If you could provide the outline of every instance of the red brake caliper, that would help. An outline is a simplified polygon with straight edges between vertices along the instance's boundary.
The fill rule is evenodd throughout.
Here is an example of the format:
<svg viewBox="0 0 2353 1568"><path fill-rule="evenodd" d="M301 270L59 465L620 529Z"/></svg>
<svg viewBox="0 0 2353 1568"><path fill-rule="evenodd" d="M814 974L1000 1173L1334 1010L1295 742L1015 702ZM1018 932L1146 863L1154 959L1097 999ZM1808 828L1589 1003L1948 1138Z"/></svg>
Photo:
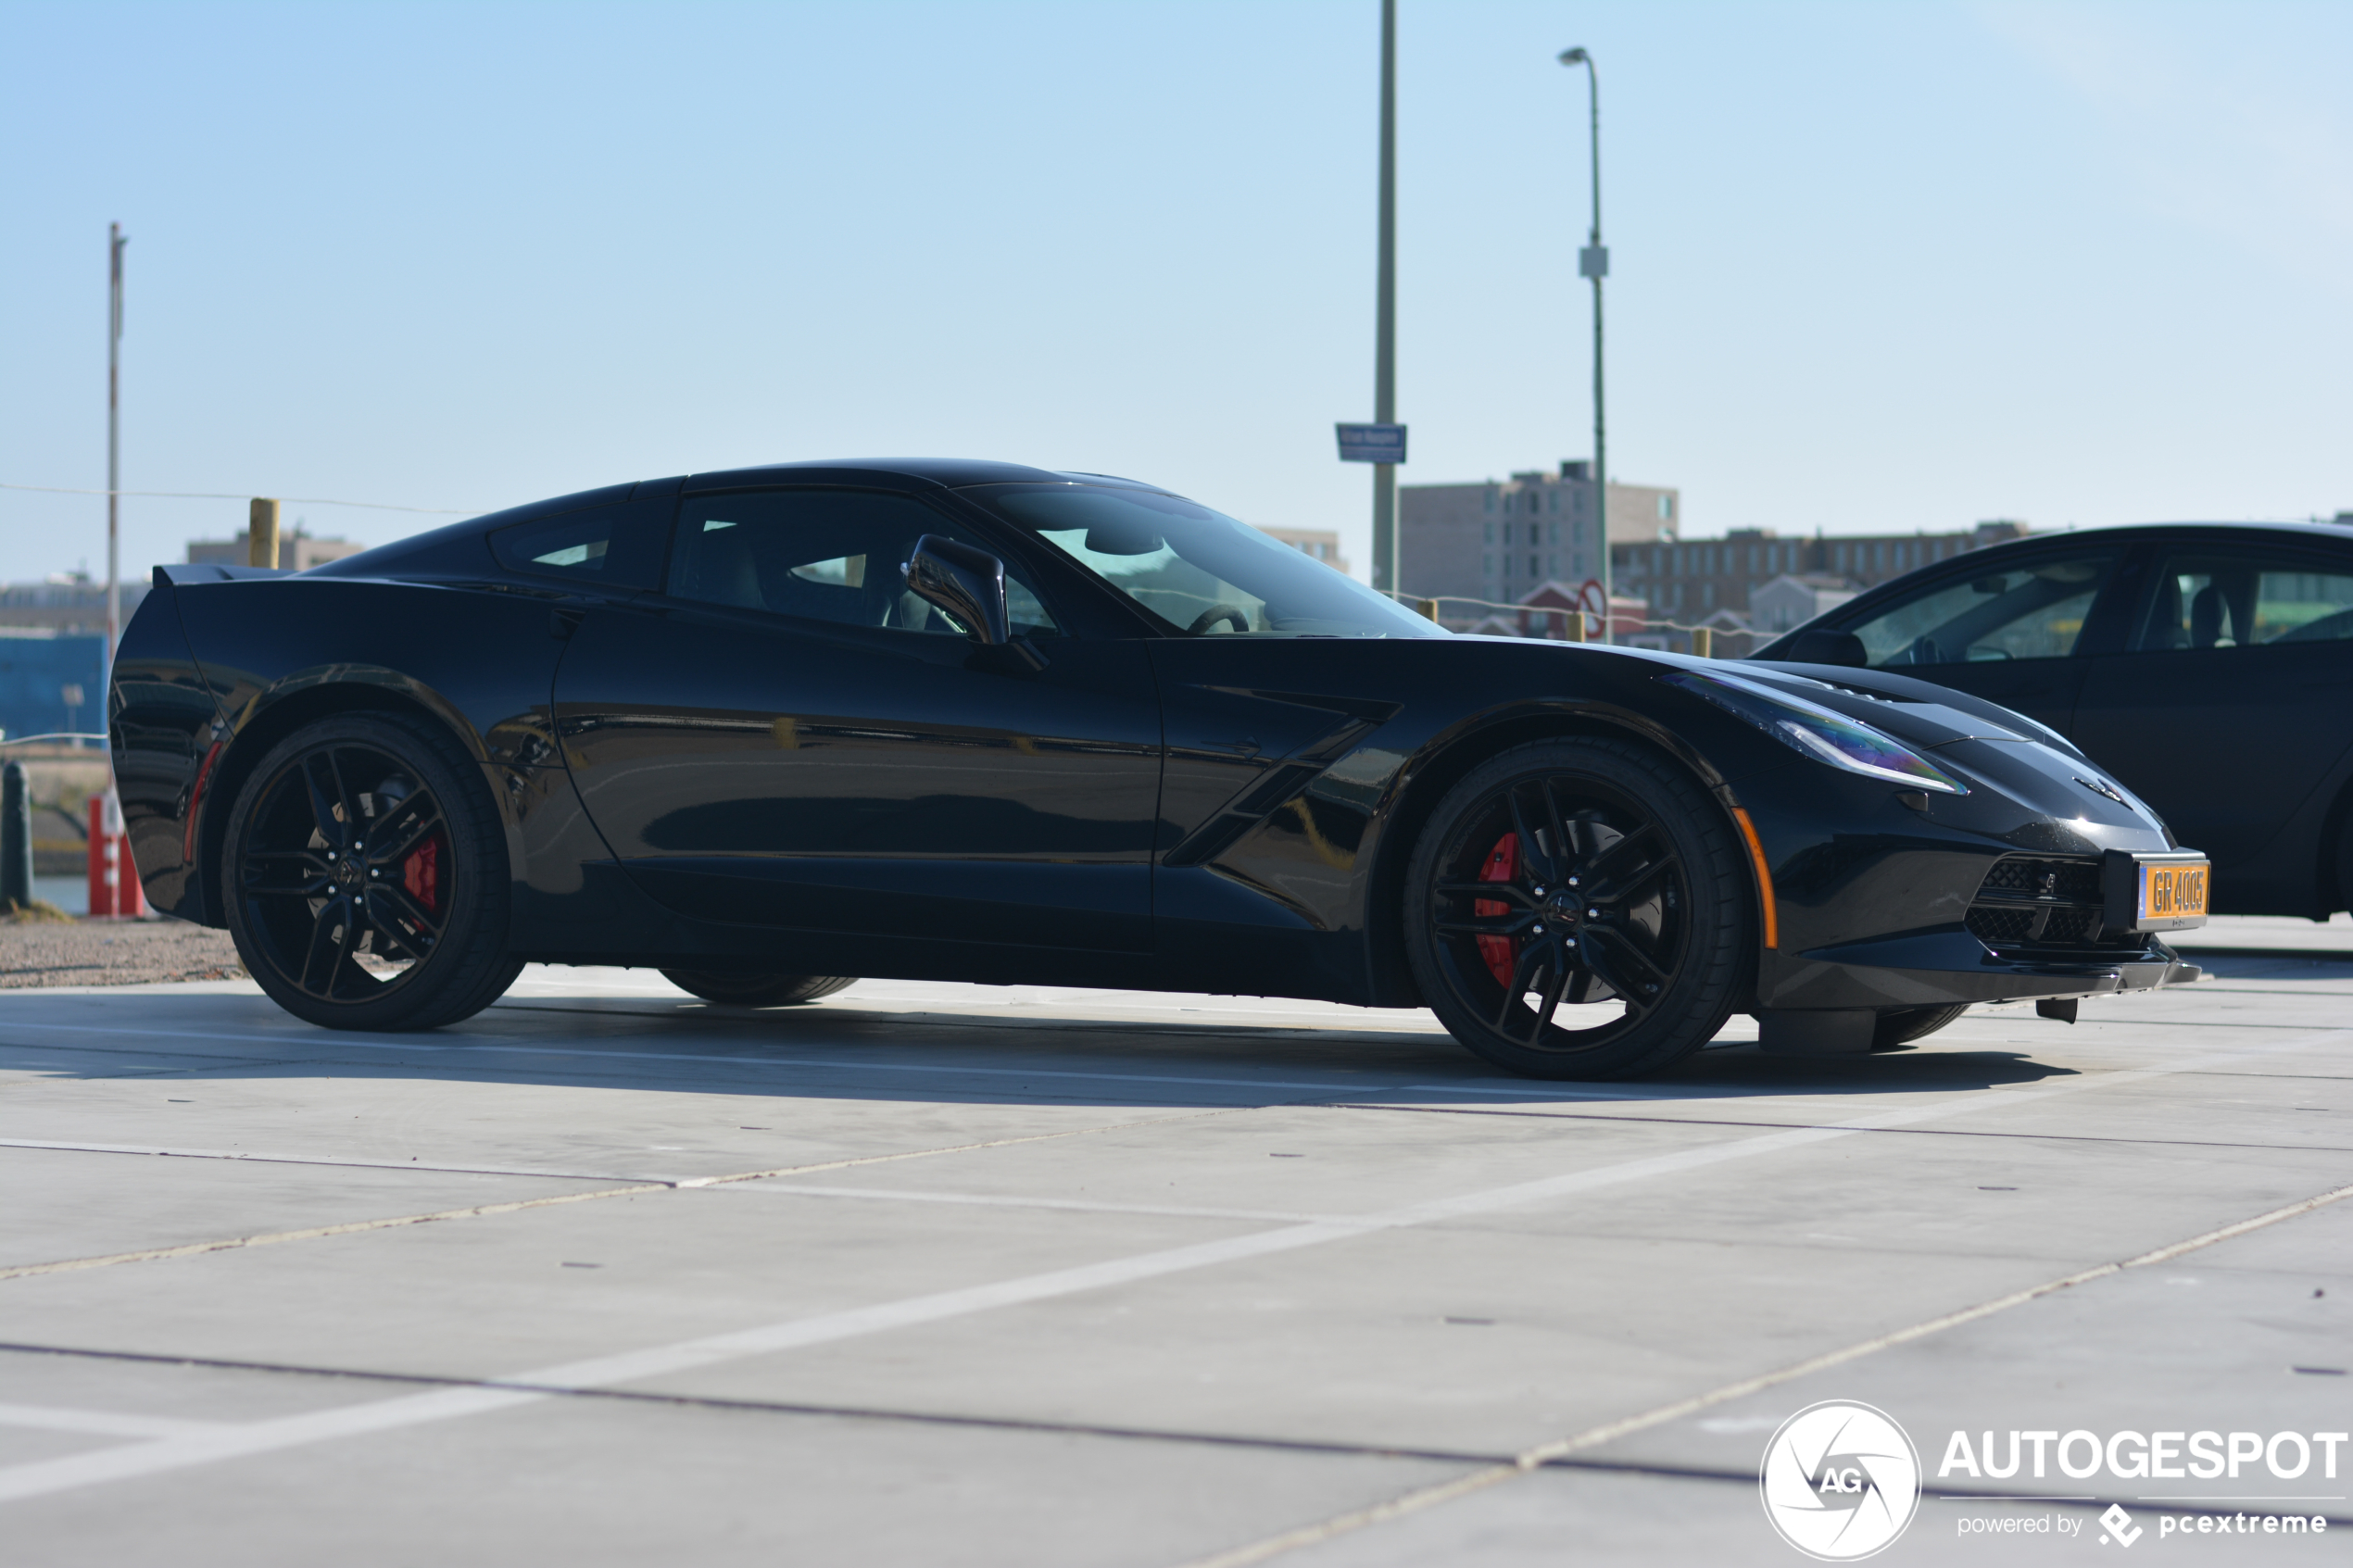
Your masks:
<svg viewBox="0 0 2353 1568"><path fill-rule="evenodd" d="M438 887L441 835L436 833L409 853L402 861L401 872L403 887L427 912L437 913L439 906Z"/></svg>
<svg viewBox="0 0 2353 1568"><path fill-rule="evenodd" d="M1508 988L1512 984L1516 963L1516 947L1512 938L1497 935L1480 935L1476 938L1481 955L1499 984ZM1517 841L1516 834L1506 834L1494 845L1480 873L1479 881L1508 883L1516 880L1517 873ZM1482 917L1500 916L1508 913L1512 906L1501 900L1474 899L1473 915Z"/></svg>

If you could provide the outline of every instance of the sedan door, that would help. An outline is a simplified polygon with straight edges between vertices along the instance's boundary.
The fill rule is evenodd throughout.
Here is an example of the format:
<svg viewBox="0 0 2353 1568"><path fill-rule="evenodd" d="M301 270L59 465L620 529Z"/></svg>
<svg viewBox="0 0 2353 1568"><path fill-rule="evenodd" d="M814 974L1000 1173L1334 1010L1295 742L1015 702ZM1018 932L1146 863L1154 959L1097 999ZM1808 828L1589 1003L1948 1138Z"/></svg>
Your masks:
<svg viewBox="0 0 2353 1568"><path fill-rule="evenodd" d="M2186 541L2163 552L2125 651L2092 660L2079 709L2077 743L2159 812L2184 844L2206 850L2218 862L2218 886L2229 888L2229 869L2258 855L2309 800L2353 743L2353 558L2225 540Z"/></svg>
<svg viewBox="0 0 2353 1568"><path fill-rule="evenodd" d="M1013 629L1046 657L1042 670L982 659L961 629L906 589L903 568L919 536L939 533L1002 555L1002 546L912 495L869 490L805 488L686 496L676 523L664 592L633 606L591 611L574 633L556 682L557 723L587 811L629 874L653 897L686 915L740 924L966 944L1143 952L1151 947L1151 861L1162 733L1151 673L1140 645L1066 636L1016 560L1007 561Z"/></svg>
<svg viewBox="0 0 2353 1568"><path fill-rule="evenodd" d="M1911 592L1843 626L1860 639L1869 667L1894 671L1983 697L2069 734L2085 668L2086 633L2103 620L2122 550L2110 546L2068 549L1939 571Z"/></svg>

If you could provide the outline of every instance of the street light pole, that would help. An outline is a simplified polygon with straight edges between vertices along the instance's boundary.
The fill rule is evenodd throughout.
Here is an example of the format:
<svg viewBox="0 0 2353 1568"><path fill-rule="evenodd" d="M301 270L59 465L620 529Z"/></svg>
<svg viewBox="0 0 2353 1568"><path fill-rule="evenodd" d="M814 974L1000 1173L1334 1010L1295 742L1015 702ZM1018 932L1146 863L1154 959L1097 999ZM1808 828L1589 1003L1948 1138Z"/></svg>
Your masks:
<svg viewBox="0 0 2353 1568"><path fill-rule="evenodd" d="M1565 51L1558 59L1566 67L1585 66L1589 78L1592 220L1588 245L1579 252L1579 271L1592 285L1593 372L1593 457L1592 480L1599 540L1600 579L1603 589L1602 642L1614 642L1611 605L1613 567L1608 532L1604 362L1604 281L1608 270L1608 257L1602 235L1597 69L1588 49L1577 47Z"/></svg>
<svg viewBox="0 0 2353 1568"><path fill-rule="evenodd" d="M1383 0L1382 12L1378 236L1375 422L1386 426L1395 422L1395 37L1396 0ZM1373 586L1392 594L1400 592L1395 464L1374 464L1373 552Z"/></svg>
<svg viewBox="0 0 2353 1568"><path fill-rule="evenodd" d="M120 488L120 346L123 327L123 251L128 243L118 223L109 224L108 412L107 499L107 631L103 665L102 696L110 686L112 668L120 629L119 492Z"/></svg>

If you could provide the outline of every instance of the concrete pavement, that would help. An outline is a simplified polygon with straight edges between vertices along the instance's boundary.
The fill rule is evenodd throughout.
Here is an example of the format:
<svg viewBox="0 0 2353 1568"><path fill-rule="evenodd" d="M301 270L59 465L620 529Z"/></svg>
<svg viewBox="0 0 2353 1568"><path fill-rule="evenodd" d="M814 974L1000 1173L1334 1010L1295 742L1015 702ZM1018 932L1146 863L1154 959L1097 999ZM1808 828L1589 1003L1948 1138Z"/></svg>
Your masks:
<svg viewBox="0 0 2353 1568"><path fill-rule="evenodd" d="M1982 1009L1914 1049L1837 1062L1764 1058L1745 1020L1676 1074L1642 1085L1554 1085L1492 1076L1428 1018L1299 1003L867 982L813 1006L753 1013L700 1005L649 974L537 969L480 1019L430 1036L339 1036L296 1024L244 982L0 996L0 1536L9 1562L787 1562L1077 1564L1796 1562L1758 1503L1758 1459L1783 1419L1819 1399L1865 1401L1902 1424L1926 1469L1923 1500L1887 1562L2102 1556L2100 1513L2120 1502L2142 1554L2291 1562L2343 1554L2310 1534L2188 1542L2161 1523L2221 1510L2317 1516L2353 1530L2353 1447L2290 1479L2245 1466L2234 1481L1938 1475L1953 1431L2345 1431L2353 1339L2353 963L2221 956L2214 980L2178 994L2087 1004L2078 1026ZM2046 1533L1984 1535L2008 1516L2052 1522Z"/></svg>

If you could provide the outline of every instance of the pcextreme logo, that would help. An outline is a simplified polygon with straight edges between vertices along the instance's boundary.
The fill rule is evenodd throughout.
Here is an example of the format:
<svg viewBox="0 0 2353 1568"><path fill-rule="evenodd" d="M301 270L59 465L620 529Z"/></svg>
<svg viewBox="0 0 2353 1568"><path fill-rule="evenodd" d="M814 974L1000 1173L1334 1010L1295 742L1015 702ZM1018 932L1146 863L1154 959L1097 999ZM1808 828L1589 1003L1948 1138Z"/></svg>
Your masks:
<svg viewBox="0 0 2353 1568"><path fill-rule="evenodd" d="M1780 1537L1798 1550L1821 1562L1850 1562L1870 1557L1898 1539L1911 1521L1919 1500L1921 1467L1918 1453L1902 1426L1870 1405L1826 1400L1802 1410L1782 1424L1768 1442L1760 1470L1760 1491L1766 1514Z"/></svg>

